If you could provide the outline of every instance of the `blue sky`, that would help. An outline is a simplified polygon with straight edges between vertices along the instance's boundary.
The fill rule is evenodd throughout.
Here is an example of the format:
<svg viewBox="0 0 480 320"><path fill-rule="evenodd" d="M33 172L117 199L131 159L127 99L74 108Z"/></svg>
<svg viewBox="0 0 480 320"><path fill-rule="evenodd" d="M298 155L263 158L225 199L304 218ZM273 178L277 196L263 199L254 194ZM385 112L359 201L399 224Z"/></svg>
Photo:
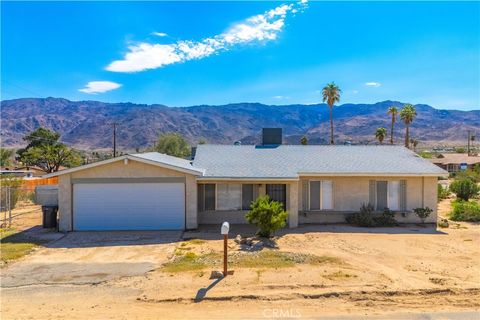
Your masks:
<svg viewBox="0 0 480 320"><path fill-rule="evenodd" d="M371 103L388 99L414 103L425 103L440 108L471 110L480 108L480 2L237 2L2 2L1 41L1 99L54 96L75 100L97 100L111 102L157 103L172 106L242 102L258 102L270 104L317 103L321 100L319 91L327 82L334 81L343 89L341 103Z"/></svg>

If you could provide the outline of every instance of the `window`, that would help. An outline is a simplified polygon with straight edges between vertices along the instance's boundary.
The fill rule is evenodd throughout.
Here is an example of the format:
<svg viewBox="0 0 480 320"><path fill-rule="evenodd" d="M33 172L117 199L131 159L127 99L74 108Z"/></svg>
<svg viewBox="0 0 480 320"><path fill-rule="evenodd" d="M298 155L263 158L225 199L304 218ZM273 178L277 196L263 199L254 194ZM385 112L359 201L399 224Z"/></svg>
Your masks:
<svg viewBox="0 0 480 320"><path fill-rule="evenodd" d="M310 181L309 196L309 206L310 210L333 210L333 184L331 180L323 180L321 181Z"/></svg>
<svg viewBox="0 0 480 320"><path fill-rule="evenodd" d="M198 212L218 210L249 210L251 203L255 200L258 195L258 186L253 184L198 184Z"/></svg>
<svg viewBox="0 0 480 320"><path fill-rule="evenodd" d="M242 207L242 195L241 193L242 189L241 184L217 184L217 210L240 210Z"/></svg>
<svg viewBox="0 0 480 320"><path fill-rule="evenodd" d="M242 210L250 210L250 206L251 204L254 200L254 185L252 184L243 184L242 187Z"/></svg>
<svg viewBox="0 0 480 320"><path fill-rule="evenodd" d="M395 211L400 209L400 181L376 181L376 210L381 211L387 208Z"/></svg>
<svg viewBox="0 0 480 320"><path fill-rule="evenodd" d="M390 210L397 211L400 209L400 181L389 181L388 184L388 207Z"/></svg>
<svg viewBox="0 0 480 320"><path fill-rule="evenodd" d="M205 184L204 187L204 193L205 197L204 202L204 207L205 211L211 210L215 210L215 204L216 200L215 193L215 184Z"/></svg>
<svg viewBox="0 0 480 320"><path fill-rule="evenodd" d="M266 193L270 198L271 200L281 202L283 205L284 210L286 207L286 185L284 184L267 184L266 187Z"/></svg>

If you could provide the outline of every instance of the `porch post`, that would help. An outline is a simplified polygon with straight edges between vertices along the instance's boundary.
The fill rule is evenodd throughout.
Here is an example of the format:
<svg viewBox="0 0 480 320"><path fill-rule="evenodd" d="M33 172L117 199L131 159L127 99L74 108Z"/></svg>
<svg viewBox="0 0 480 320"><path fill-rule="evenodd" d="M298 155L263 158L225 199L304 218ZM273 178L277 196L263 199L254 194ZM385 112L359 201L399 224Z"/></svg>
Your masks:
<svg viewBox="0 0 480 320"><path fill-rule="evenodd" d="M289 216L288 220L289 228L294 228L298 227L298 203L299 185L299 181L295 181L288 184L287 185L287 193L288 207Z"/></svg>

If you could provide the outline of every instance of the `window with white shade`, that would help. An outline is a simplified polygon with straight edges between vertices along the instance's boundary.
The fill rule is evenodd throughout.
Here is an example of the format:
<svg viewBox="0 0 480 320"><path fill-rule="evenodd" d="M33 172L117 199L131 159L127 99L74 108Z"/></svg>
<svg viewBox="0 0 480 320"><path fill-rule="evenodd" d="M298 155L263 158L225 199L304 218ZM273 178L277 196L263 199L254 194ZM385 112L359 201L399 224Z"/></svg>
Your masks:
<svg viewBox="0 0 480 320"><path fill-rule="evenodd" d="M400 181L388 181L388 208L391 210L395 211L400 210Z"/></svg>
<svg viewBox="0 0 480 320"><path fill-rule="evenodd" d="M216 210L240 210L242 207L242 184L217 184L217 203Z"/></svg>
<svg viewBox="0 0 480 320"><path fill-rule="evenodd" d="M376 210L381 211L387 208L393 211L397 211L400 210L400 181L396 180L397 181L376 181Z"/></svg>
<svg viewBox="0 0 480 320"><path fill-rule="evenodd" d="M317 181L310 181L309 190L309 210L315 211L316 210L333 210L333 182L330 180L319 180Z"/></svg>

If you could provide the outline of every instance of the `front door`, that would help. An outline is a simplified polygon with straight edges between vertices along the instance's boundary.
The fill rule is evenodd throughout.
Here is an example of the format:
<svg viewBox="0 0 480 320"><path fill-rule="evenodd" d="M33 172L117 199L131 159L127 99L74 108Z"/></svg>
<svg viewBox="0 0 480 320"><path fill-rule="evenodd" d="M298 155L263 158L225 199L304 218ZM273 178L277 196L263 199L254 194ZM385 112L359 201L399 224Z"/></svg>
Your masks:
<svg viewBox="0 0 480 320"><path fill-rule="evenodd" d="M280 202L283 204L284 210L286 207L286 185L284 184L267 184L266 187L266 193L272 200Z"/></svg>

